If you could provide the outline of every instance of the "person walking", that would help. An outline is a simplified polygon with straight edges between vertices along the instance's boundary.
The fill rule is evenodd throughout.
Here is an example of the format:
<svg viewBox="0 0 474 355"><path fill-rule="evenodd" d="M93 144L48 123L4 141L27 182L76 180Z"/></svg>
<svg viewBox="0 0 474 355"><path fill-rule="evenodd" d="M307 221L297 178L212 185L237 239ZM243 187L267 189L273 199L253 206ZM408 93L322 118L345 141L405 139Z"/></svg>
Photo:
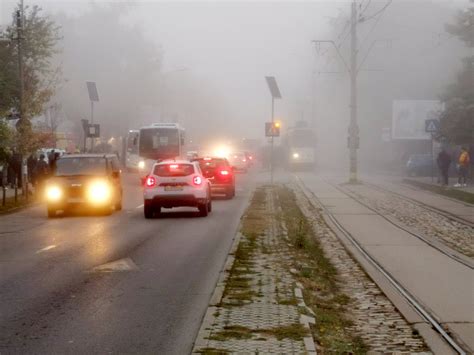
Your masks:
<svg viewBox="0 0 474 355"><path fill-rule="evenodd" d="M458 159L458 183L453 186L458 187L462 187L462 186L466 187L467 185L467 179L470 162L470 157L466 147L462 147L461 152Z"/></svg>
<svg viewBox="0 0 474 355"><path fill-rule="evenodd" d="M49 171L50 171L48 163L46 162L46 158L44 154L40 154L40 156L35 168L36 184L35 188L36 188L38 195L40 194L43 189L45 180L49 177Z"/></svg>
<svg viewBox="0 0 474 355"><path fill-rule="evenodd" d="M441 174L441 178L442 178L441 184L445 186L448 186L449 174L449 169L451 162L451 158L444 148L439 152L437 159L437 164Z"/></svg>

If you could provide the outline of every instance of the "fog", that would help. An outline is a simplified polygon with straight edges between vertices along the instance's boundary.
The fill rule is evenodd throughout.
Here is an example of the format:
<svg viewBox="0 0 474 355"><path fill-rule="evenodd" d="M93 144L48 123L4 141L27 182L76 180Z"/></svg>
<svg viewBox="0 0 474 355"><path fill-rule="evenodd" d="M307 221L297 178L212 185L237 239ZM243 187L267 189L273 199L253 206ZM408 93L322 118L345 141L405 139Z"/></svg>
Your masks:
<svg viewBox="0 0 474 355"><path fill-rule="evenodd" d="M304 118L316 131L320 165L347 166L347 129L349 121L349 75L335 49L329 44L314 45L313 40L334 40L348 64L350 39L347 24L350 15L350 1L276 2L163 2L159 1L115 2L54 2L25 0L25 5L38 4L62 26L61 52L55 60L61 65L64 78L55 100L61 104L65 129L79 129L80 118L90 119L90 108L85 81L96 81L100 98L94 109L94 120L101 124L104 137L121 136L128 129L138 128L144 124L160 121L177 121L185 127L191 140L200 142L247 138L257 138L264 142L264 122L271 119L271 98L263 76L274 75L284 98L276 101L275 115L282 123L282 130ZM391 125L393 99L438 99L447 85L453 81L467 50L463 44L445 32L444 25L453 22L457 10L468 6L468 1L406 1L394 0L382 13L380 17L358 24L359 60L365 59L358 76L358 106L361 143L360 156L363 164L386 159L398 147L384 145L381 137L383 128ZM360 9L369 15L382 9L387 1L357 1ZM2 0L0 22L3 26L9 23L15 3Z"/></svg>

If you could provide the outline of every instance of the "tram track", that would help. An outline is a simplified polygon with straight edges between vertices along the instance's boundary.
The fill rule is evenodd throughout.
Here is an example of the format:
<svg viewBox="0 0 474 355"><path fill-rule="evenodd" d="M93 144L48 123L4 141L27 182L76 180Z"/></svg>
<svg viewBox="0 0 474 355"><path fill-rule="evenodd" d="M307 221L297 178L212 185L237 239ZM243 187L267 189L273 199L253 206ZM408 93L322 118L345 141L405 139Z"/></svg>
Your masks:
<svg viewBox="0 0 474 355"><path fill-rule="evenodd" d="M339 237L341 233L346 239L361 255L365 259L395 288L399 293L432 327L447 343L456 352L463 355L468 353L458 341L444 328L442 324L433 313L422 304L387 270L369 253L337 219L332 212L328 210L314 192L309 189L301 179L295 175L295 179L301 190L311 203L315 204L324 211L327 217L335 227L340 231L335 234ZM437 245L433 245L425 238L419 236L394 223L372 208L361 202L356 198L335 185L325 181L327 183L338 190L371 210L385 219L392 224L399 228L423 241L440 252L454 260L472 269L472 263L468 264L466 260L460 259L450 253Z"/></svg>

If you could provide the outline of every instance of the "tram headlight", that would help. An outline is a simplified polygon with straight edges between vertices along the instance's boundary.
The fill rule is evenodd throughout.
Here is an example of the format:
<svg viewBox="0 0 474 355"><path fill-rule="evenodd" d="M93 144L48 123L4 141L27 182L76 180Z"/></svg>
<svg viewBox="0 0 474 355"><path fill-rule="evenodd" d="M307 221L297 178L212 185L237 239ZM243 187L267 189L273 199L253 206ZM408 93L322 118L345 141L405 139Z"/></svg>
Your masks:
<svg viewBox="0 0 474 355"><path fill-rule="evenodd" d="M297 154L296 152L292 154L293 159L299 159L300 156L298 152Z"/></svg>

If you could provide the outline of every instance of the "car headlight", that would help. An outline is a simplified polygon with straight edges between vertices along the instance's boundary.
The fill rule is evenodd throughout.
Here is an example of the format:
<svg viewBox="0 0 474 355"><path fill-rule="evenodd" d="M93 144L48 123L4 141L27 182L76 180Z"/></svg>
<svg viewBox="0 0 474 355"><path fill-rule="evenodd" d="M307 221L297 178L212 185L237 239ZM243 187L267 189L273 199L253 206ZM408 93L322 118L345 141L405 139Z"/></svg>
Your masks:
<svg viewBox="0 0 474 355"><path fill-rule="evenodd" d="M139 161L138 166L139 169L144 169L145 167L145 162L143 161Z"/></svg>
<svg viewBox="0 0 474 355"><path fill-rule="evenodd" d="M60 200L63 195L63 191L62 190L59 186L53 185L51 186L47 186L45 193L46 199L48 201L52 202L56 202Z"/></svg>
<svg viewBox="0 0 474 355"><path fill-rule="evenodd" d="M292 157L294 158L292 159L298 159L299 157L299 153L293 153Z"/></svg>
<svg viewBox="0 0 474 355"><path fill-rule="evenodd" d="M87 190L87 197L90 202L98 204L106 202L110 200L111 194L111 188L109 184L107 182L103 181L96 181L98 182L94 182L90 185L89 186Z"/></svg>

